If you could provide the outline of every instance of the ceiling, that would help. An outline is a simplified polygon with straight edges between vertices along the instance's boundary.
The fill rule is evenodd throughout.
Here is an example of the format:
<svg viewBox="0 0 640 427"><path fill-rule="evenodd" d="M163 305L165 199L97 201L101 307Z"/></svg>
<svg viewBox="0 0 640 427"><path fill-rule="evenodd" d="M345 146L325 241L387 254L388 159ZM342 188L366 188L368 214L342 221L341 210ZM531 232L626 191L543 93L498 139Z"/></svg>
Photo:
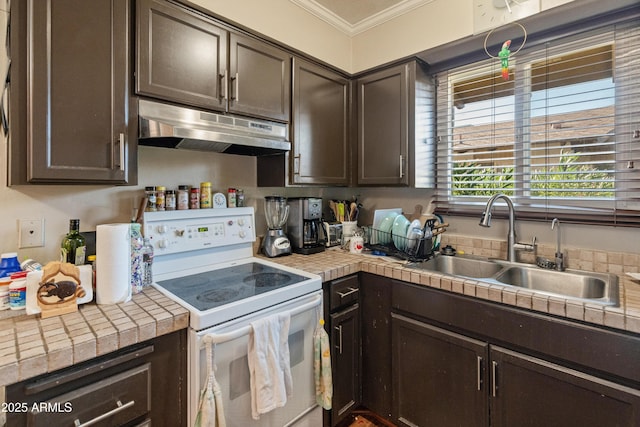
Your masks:
<svg viewBox="0 0 640 427"><path fill-rule="evenodd" d="M373 27L435 0L290 0L294 3L320 18L349 35L354 35Z"/></svg>

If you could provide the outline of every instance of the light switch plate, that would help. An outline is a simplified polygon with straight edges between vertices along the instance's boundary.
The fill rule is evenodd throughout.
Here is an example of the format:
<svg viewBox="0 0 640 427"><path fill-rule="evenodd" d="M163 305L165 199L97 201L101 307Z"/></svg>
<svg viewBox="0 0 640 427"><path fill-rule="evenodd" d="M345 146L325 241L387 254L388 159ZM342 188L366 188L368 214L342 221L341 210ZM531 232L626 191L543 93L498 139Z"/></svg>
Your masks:
<svg viewBox="0 0 640 427"><path fill-rule="evenodd" d="M19 241L18 248L44 247L44 218L39 219L23 219L19 220Z"/></svg>

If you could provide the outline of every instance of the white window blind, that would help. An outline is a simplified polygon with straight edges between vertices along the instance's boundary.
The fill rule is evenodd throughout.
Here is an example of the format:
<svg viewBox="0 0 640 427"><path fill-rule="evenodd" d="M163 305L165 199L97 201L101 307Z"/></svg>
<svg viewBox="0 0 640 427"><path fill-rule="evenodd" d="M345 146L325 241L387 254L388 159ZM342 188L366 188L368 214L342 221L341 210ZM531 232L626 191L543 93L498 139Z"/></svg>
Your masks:
<svg viewBox="0 0 640 427"><path fill-rule="evenodd" d="M437 130L437 208L444 213L479 215L489 196L501 192L512 198L520 218L549 219L555 217L569 221L626 225L640 223L640 22L634 21L547 43L523 50L510 59L510 78L506 81L501 78L501 65L499 59L489 59L440 73L436 76Z"/></svg>

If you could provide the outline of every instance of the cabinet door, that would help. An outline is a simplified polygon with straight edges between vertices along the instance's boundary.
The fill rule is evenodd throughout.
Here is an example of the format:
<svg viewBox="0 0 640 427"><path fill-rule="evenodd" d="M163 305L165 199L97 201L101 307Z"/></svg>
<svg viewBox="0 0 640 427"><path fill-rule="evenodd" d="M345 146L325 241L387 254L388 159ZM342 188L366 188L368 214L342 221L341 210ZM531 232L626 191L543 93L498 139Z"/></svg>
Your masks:
<svg viewBox="0 0 640 427"><path fill-rule="evenodd" d="M290 116L291 57L288 53L275 47L255 39L231 32L229 58L230 62L229 85L229 111L285 122L289 122Z"/></svg>
<svg viewBox="0 0 640 427"><path fill-rule="evenodd" d="M349 129L350 93L350 81L339 74L295 57L294 61L293 110L293 140L291 156L293 160L292 184L313 184L348 185L350 176L350 133Z"/></svg>
<svg viewBox="0 0 640 427"><path fill-rule="evenodd" d="M362 405L387 419L391 419L392 393L391 350L391 290L396 283L385 277L369 274L361 274L360 297L362 326L361 330L362 342Z"/></svg>
<svg viewBox="0 0 640 427"><path fill-rule="evenodd" d="M487 358L488 344L408 318L392 313L392 349L394 418L399 426L488 426L488 406L485 376L485 365Z"/></svg>
<svg viewBox="0 0 640 427"><path fill-rule="evenodd" d="M135 183L137 157L135 108L130 104L130 2L126 0L103 0L88 2L81 0L32 0L12 5L12 49L16 57L16 69L12 71L12 115L11 154L11 183L46 183L50 182L71 183ZM27 101L22 105L19 98L24 96Z"/></svg>
<svg viewBox="0 0 640 427"><path fill-rule="evenodd" d="M377 72L358 79L358 184L377 184L388 185L399 184L408 185L409 179L407 171L408 159L410 122L409 111L409 88L410 66L406 64Z"/></svg>
<svg viewBox="0 0 640 427"><path fill-rule="evenodd" d="M136 75L137 93L193 106L217 110L225 110L227 89L223 88L227 71L227 46L228 32L204 17L165 1L147 0L138 0L137 5L137 58Z"/></svg>
<svg viewBox="0 0 640 427"><path fill-rule="evenodd" d="M355 304L345 310L331 315L332 337L331 335L332 351L333 397L332 404L331 425L335 426L351 412L360 402L360 334L359 305Z"/></svg>
<svg viewBox="0 0 640 427"><path fill-rule="evenodd" d="M490 354L491 358L492 383L491 426L514 426L524 427L529 426L561 427L572 426L586 427L621 426L631 427L640 425L640 390L630 388L532 357L497 347L492 346Z"/></svg>

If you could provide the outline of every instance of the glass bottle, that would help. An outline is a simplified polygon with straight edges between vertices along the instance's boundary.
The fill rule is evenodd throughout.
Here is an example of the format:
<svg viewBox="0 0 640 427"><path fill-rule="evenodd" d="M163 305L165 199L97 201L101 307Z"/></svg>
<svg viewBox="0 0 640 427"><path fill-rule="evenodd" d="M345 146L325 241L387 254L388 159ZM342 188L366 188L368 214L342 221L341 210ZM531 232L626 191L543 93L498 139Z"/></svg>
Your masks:
<svg viewBox="0 0 640 427"><path fill-rule="evenodd" d="M166 190L165 195L165 209L168 210L175 210L176 208L176 195L174 190Z"/></svg>
<svg viewBox="0 0 640 427"><path fill-rule="evenodd" d="M165 211L165 195L166 187L162 186L157 186L156 189L156 210L159 211Z"/></svg>
<svg viewBox="0 0 640 427"><path fill-rule="evenodd" d="M154 251L153 246L148 238L144 238L144 244L142 249L143 259L143 288L149 286L153 283L152 264L153 266Z"/></svg>
<svg viewBox="0 0 640 427"><path fill-rule="evenodd" d="M85 238L79 232L79 227L80 219L70 219L69 231L62 241L61 248L61 262L66 262L77 265L81 265L85 264L86 247Z"/></svg>
<svg viewBox="0 0 640 427"><path fill-rule="evenodd" d="M211 182L202 182L200 186L200 208L205 209L212 207L212 189Z"/></svg>
<svg viewBox="0 0 640 427"><path fill-rule="evenodd" d="M156 205L156 187L154 186L148 186L146 187L145 188L145 195L147 198L147 202L146 206L145 211L150 212L154 212L157 210Z"/></svg>
<svg viewBox="0 0 640 427"><path fill-rule="evenodd" d="M132 293L135 294L142 291L143 283L143 251L144 241L141 232L141 225L137 223L130 224L131 256L130 260L131 268L131 281Z"/></svg>

